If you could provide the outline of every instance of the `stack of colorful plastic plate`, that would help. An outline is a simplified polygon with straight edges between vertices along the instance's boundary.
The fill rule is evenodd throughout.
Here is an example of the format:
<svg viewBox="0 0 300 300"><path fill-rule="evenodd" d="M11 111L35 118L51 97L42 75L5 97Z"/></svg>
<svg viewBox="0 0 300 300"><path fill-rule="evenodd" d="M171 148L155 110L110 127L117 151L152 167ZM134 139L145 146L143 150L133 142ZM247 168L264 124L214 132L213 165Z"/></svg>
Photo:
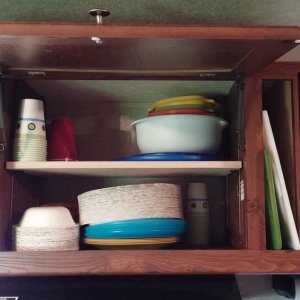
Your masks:
<svg viewBox="0 0 300 300"><path fill-rule="evenodd" d="M148 113L148 117L151 117L164 115L168 115L173 114L171 115L178 114L190 114L209 115L214 115L214 113L200 109L194 108L184 108L186 109L181 108L173 109L172 108L165 110L161 110L150 112Z"/></svg>
<svg viewBox="0 0 300 300"><path fill-rule="evenodd" d="M82 194L78 196L80 219L80 224L84 226L83 231L86 244L92 244L97 246L122 247L138 247L149 246L158 248L178 241L178 237L183 233L185 225L183 218L182 200L180 186L168 183L150 183L144 184L118 186L93 190ZM91 242L89 239L97 240ZM167 238L167 240L161 240Z"/></svg>
<svg viewBox="0 0 300 300"><path fill-rule="evenodd" d="M118 159L120 161L213 161L220 160L220 158L216 155L212 155L197 153L185 153L170 152L166 153L150 153L140 154L128 157L126 157Z"/></svg>
<svg viewBox="0 0 300 300"><path fill-rule="evenodd" d="M188 96L183 96L164 99L158 100L148 111L148 117L160 116L164 115L177 114L189 114L206 115L210 115L214 116L219 107L215 100L206 98L207 97L196 95L192 95Z"/></svg>
<svg viewBox="0 0 300 300"><path fill-rule="evenodd" d="M128 248L132 249L135 248L153 249L162 247L179 241L179 237L184 231L186 223L183 219L159 218L141 219L122 221L91 225L84 228L84 243L101 248Z"/></svg>

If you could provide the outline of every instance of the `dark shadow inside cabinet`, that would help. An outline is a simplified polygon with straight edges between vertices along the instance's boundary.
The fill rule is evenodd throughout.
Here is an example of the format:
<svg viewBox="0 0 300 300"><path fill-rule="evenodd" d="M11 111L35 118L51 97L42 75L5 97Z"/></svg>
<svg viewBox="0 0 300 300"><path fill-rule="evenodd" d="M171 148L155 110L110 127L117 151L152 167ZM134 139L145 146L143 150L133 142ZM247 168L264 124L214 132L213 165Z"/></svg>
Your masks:
<svg viewBox="0 0 300 300"><path fill-rule="evenodd" d="M188 95L202 95L216 100L221 105L217 115L230 123L224 132L220 153L221 160L243 160L243 147L240 136L243 130L243 106L242 91L239 82L229 81L153 80L33 80L27 80L14 81L14 92L8 95L7 130L10 140L7 160L11 159L11 148L15 125L16 116L20 99L27 98L36 98L44 100L47 126L55 118L71 118L74 124L76 141L79 161L115 161L121 158L139 153L134 132L130 125L133 121L147 116L147 111L155 101L165 98ZM211 244L205 248L216 249L239 248L244 238L244 217L243 208L239 203L240 176L241 171L236 171L232 174L227 176L179 176L149 177L145 176L133 177L50 176L41 177L15 172L8 172L12 182L11 191L9 196L10 210L9 216L5 217L6 238L4 250L10 249L9 245L11 226L18 223L26 208L34 206L61 205L69 208L75 220L78 221L78 212L77 195L90 190L121 185L159 182L180 184L182 190L184 213L186 212L187 187L190 182L204 182L207 186L210 209L210 226ZM187 244L184 235L178 245L168 247L173 249L191 249L204 247ZM81 249L90 249L82 244Z"/></svg>

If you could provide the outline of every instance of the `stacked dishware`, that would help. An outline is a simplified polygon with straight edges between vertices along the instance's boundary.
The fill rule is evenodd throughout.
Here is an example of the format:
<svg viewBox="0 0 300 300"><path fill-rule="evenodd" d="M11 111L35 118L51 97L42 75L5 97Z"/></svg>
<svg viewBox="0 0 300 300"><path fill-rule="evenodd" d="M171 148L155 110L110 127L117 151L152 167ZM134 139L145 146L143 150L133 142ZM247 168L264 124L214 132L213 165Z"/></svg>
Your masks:
<svg viewBox="0 0 300 300"><path fill-rule="evenodd" d="M215 100L207 98L203 96L195 95L185 96L169 98L160 100L155 103L155 105L148 110L148 117L158 116L165 115L188 114L197 115L208 115L215 116L219 107Z"/></svg>
<svg viewBox="0 0 300 300"><path fill-rule="evenodd" d="M15 161L45 161L47 156L47 146L45 124L44 109L42 100L34 99L22 99L20 105L16 127L15 136L13 142L13 152L12 159Z"/></svg>
<svg viewBox="0 0 300 300"><path fill-rule="evenodd" d="M80 220L80 225L86 225L84 228L84 243L103 248L158 248L178 241L185 228L185 222L183 218L181 193L179 185L161 183L156 183L152 184L127 185L100 189L87 192L78 196Z"/></svg>
<svg viewBox="0 0 300 300"><path fill-rule="evenodd" d="M79 250L79 225L75 223L68 209L64 207L33 207L26 210L21 219L18 225L13 226L12 235L12 245L14 250L19 251L34 251Z"/></svg>
<svg viewBox="0 0 300 300"><path fill-rule="evenodd" d="M215 100L209 99L202 96L195 96L187 96L164 99L157 101L153 107L148 112L148 117L137 120L130 125L135 128L136 132L137 144L141 154L130 158L126 158L123 160L207 160L218 160L217 153L221 144L223 130L227 125L226 121L216 116L219 107Z"/></svg>

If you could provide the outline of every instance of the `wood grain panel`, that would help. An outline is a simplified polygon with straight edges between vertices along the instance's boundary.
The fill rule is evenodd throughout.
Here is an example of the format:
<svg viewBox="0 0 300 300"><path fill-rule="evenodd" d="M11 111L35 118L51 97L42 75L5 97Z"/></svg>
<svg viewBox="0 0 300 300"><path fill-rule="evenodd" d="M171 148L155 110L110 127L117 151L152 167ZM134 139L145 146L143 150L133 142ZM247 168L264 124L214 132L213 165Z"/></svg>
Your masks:
<svg viewBox="0 0 300 300"><path fill-rule="evenodd" d="M253 27L208 27L190 26L186 27L174 26L104 26L53 24L14 24L0 23L0 63L3 67L16 69L29 68L33 71L39 71L47 73L44 69L85 69L104 70L108 72L107 76L111 78L111 72L118 71L123 74L125 70L151 71L172 70L198 70L199 76L203 73L211 73L212 77L219 73L237 73L244 72L249 74L259 70L287 52L295 46L294 40L300 36L300 29L295 27L290 28L270 27L261 28ZM101 44L96 44L90 37L101 37Z"/></svg>
<svg viewBox="0 0 300 300"><path fill-rule="evenodd" d="M229 233L228 240L232 248L240 249L247 248L247 232L245 226L245 201L241 201L239 185L242 178L240 172L235 172L226 177L227 189L227 196L226 194L227 202L227 221L229 229Z"/></svg>
<svg viewBox="0 0 300 300"><path fill-rule="evenodd" d="M263 158L262 116L262 89L261 80L254 76L246 77L245 84L245 157L243 165L244 169L245 190L246 192L245 198L246 204L245 214L246 244L248 249L266 249L266 243L265 210L264 179Z"/></svg>
<svg viewBox="0 0 300 300"><path fill-rule="evenodd" d="M298 235L300 235L300 205L299 200L300 202L300 126L299 103L299 83L298 72L293 78L293 119L294 141L294 146L293 150L294 154L294 164L295 186L295 197L293 205L294 205L294 213L295 217L296 225L298 229ZM300 67L299 70L300 72Z"/></svg>
<svg viewBox="0 0 300 300"><path fill-rule="evenodd" d="M264 68L259 74L259 76L263 79L280 79L291 80L296 77L297 77L300 70L300 63L290 62L275 62Z"/></svg>
<svg viewBox="0 0 300 300"><path fill-rule="evenodd" d="M75 24L33 23L0 23L0 35L14 36L36 36L73 37L97 36L104 37L129 38L191 38L214 39L222 39L226 38L247 40L251 39L266 40L294 40L299 39L300 33L300 28L296 26L292 27L281 27L271 26L267 27L227 26L178 26L174 25L160 26L147 25L145 26L109 25L95 26L97 25Z"/></svg>
<svg viewBox="0 0 300 300"><path fill-rule="evenodd" d="M100 251L86 250L88 251L44 252L4 252L0 253L0 276L53 276L76 275L142 275L165 274L225 274L248 273L284 273L295 274L300 272L300 251L264 251L254 250L250 251L238 250L148 250L140 251L128 250Z"/></svg>
<svg viewBox="0 0 300 300"><path fill-rule="evenodd" d="M103 38L103 44L99 45L90 40L90 37L82 38L43 38L37 37L0 38L1 43L0 52L0 64L7 69L30 71L34 74L37 71L43 71L46 75L48 70L63 69L83 70L104 70L108 75L112 73L118 75L117 71L124 75L126 70L135 70L146 75L150 72L158 72L176 70L184 71L189 70L196 70L199 75L203 73L212 73L214 77L219 73L244 72L251 73L272 62L291 48L293 44L267 40L233 40L229 39L219 40L213 39L209 40L201 39L161 39L157 38L149 39L131 39Z"/></svg>
<svg viewBox="0 0 300 300"><path fill-rule="evenodd" d="M0 169L0 225L0 251L4 251L9 249L10 226L11 217L12 213L12 200L11 196L12 188L12 177L7 171L3 170Z"/></svg>
<svg viewBox="0 0 300 300"><path fill-rule="evenodd" d="M88 35L86 38L48 38L32 37L12 38L8 39L0 37L1 44L0 61L4 66L16 68L30 68L34 69L43 68L66 69L70 68L77 69L124 70L141 70L145 71L158 70L197 70L223 72L230 72L235 66L240 61L247 57L252 50L259 47L262 42L251 41L241 41L239 40L232 42L226 40L178 39L123 39L109 38L103 39L103 45L95 44ZM275 45L273 41L266 41L265 43L274 47Z"/></svg>
<svg viewBox="0 0 300 300"><path fill-rule="evenodd" d="M229 237L230 245L234 248L245 248L246 244L245 219L245 201L241 201L240 181L242 180L243 172L241 169L239 172L235 172L226 177L227 187L227 210L228 214L227 218L227 222L229 226L229 231L230 235ZM229 137L230 141L231 159L243 160L245 151L244 146L244 104L242 82L236 82L231 91L228 98L228 109L230 113L230 130Z"/></svg>

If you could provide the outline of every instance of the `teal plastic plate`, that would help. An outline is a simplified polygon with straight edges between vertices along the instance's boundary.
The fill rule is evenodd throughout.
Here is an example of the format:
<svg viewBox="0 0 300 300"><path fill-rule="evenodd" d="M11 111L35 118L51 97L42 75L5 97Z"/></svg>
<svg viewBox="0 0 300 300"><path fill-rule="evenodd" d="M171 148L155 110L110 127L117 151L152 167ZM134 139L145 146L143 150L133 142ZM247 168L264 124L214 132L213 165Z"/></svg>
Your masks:
<svg viewBox="0 0 300 300"><path fill-rule="evenodd" d="M90 225L84 228L84 236L87 238L99 238L103 239L126 238L144 238L167 237L173 237L178 236L182 234L185 228L186 224L185 220L180 219L158 218L154 218L150 219L139 219L122 221L99 224L94 225Z"/></svg>

